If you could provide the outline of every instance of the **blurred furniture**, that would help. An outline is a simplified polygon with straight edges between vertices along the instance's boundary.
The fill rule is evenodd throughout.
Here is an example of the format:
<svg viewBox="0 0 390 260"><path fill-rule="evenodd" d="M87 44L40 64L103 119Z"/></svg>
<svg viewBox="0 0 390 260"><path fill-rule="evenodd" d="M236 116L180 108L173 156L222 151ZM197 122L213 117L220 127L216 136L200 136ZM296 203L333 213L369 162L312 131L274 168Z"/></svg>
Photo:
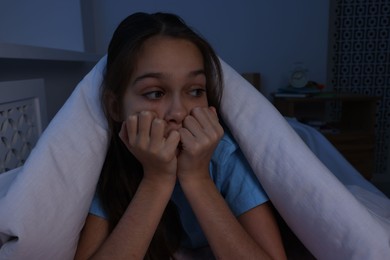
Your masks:
<svg viewBox="0 0 390 260"><path fill-rule="evenodd" d="M261 86L261 77L260 73L254 72L247 72L245 73L241 73L241 76L244 78L253 86L260 92L262 93Z"/></svg>
<svg viewBox="0 0 390 260"><path fill-rule="evenodd" d="M275 106L282 115L295 118L299 121L314 127L319 130L366 179L371 179L374 171L375 141L375 122L376 108L378 97L367 96L363 95L341 94L329 94L302 98L274 97L273 102Z"/></svg>

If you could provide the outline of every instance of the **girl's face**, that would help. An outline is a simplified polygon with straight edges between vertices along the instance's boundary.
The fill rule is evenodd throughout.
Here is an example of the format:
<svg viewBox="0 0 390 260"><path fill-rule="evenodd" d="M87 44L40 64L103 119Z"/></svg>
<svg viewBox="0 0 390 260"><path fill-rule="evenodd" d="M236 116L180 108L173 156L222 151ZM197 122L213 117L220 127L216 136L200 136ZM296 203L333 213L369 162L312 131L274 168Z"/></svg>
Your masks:
<svg viewBox="0 0 390 260"><path fill-rule="evenodd" d="M206 80L202 55L198 48L191 42L187 40L160 36L156 36L145 41L136 61L136 65L123 99L123 110L126 117L145 111L150 111L155 113L157 117L167 122L166 136L172 130L181 128L183 120L191 111L194 107L208 107L206 91Z"/></svg>

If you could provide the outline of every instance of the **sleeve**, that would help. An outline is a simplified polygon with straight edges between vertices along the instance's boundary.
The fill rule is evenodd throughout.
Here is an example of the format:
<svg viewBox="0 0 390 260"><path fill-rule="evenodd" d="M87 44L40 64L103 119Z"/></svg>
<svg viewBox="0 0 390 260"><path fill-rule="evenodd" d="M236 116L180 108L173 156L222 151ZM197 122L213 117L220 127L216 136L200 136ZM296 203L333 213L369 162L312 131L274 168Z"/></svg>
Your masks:
<svg viewBox="0 0 390 260"><path fill-rule="evenodd" d="M227 142L226 140L222 140L215 153L212 160L212 176L217 187L235 215L238 216L255 207L268 201L268 197L238 146L230 140Z"/></svg>
<svg viewBox="0 0 390 260"><path fill-rule="evenodd" d="M102 207L100 200L97 194L95 192L95 194L90 207L89 213L99 217L107 219L107 215L103 208Z"/></svg>

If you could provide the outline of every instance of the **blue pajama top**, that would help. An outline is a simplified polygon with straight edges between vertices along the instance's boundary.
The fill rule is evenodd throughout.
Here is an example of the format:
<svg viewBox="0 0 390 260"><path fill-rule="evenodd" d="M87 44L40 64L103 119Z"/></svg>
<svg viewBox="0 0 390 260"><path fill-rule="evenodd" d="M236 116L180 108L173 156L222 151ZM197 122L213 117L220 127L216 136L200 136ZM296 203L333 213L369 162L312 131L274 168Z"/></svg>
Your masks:
<svg viewBox="0 0 390 260"><path fill-rule="evenodd" d="M255 207L267 201L268 197L256 177L238 146L229 133L225 133L213 154L210 164L210 174L217 188L236 217ZM184 231L184 239L181 246L188 248L197 248L209 245L207 240L178 182L174 189L171 199L177 206ZM100 204L99 198L95 196L91 204L90 213L103 218L107 217Z"/></svg>

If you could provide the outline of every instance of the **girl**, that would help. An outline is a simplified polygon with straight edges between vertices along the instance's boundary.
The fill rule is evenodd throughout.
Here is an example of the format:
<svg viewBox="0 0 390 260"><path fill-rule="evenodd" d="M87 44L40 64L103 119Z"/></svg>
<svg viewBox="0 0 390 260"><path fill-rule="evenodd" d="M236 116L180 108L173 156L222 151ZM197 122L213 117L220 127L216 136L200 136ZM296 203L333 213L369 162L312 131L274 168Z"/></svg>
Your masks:
<svg viewBox="0 0 390 260"><path fill-rule="evenodd" d="M116 29L109 46L103 85L102 99L110 130L110 144L92 205L80 238L75 259L170 259L198 253L204 248L210 248L213 256L218 259L286 259L278 229L267 201L267 197L234 140L218 120L218 111L222 88L221 70L218 58L208 43L196 34L177 15L158 13L154 14L136 13L126 18Z"/></svg>

